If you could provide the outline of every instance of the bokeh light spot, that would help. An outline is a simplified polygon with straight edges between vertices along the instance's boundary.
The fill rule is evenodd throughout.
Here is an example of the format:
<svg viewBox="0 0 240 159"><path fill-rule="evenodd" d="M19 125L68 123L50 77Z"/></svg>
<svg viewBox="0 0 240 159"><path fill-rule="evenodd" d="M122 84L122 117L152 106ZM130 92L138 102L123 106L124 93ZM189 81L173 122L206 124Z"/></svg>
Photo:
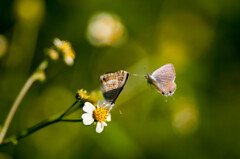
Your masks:
<svg viewBox="0 0 240 159"><path fill-rule="evenodd" d="M185 135L193 133L197 130L199 123L199 113L197 108L194 103L190 100L187 100L186 97L183 101L183 99L178 100L178 104L174 106L172 121L172 125L176 133L180 134Z"/></svg>
<svg viewBox="0 0 240 159"><path fill-rule="evenodd" d="M102 12L100 13L94 14L90 19L87 30L87 38L90 43L95 46L103 46L112 45L112 46L116 45L120 45L124 40L126 36L126 31L124 26L117 15L108 13L106 12Z"/></svg>
<svg viewBox="0 0 240 159"><path fill-rule="evenodd" d="M170 61L176 65L180 69L189 63L193 58L193 60L205 55L207 51L206 51L211 43L213 38L213 30L210 25L206 22L207 21L200 16L190 12L175 12L163 18L159 23L159 48L158 52L162 59L166 62Z"/></svg>
<svg viewBox="0 0 240 159"><path fill-rule="evenodd" d="M17 16L20 20L31 21L37 21L41 20L44 14L44 12L45 6L43 1L41 0L18 0L16 3L15 7Z"/></svg>

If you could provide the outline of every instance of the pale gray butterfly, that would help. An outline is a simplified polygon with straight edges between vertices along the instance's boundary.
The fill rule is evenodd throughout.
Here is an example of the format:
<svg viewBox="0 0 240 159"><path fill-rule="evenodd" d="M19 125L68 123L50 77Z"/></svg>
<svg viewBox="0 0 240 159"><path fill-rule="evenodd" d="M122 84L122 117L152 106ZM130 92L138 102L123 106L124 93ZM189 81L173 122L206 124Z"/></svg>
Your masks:
<svg viewBox="0 0 240 159"><path fill-rule="evenodd" d="M148 83L152 85L162 94L166 96L169 96L173 94L176 88L175 79L175 70L173 64L167 64L165 65L164 65L153 72L152 75L147 74L145 77L146 78Z"/></svg>
<svg viewBox="0 0 240 159"><path fill-rule="evenodd" d="M100 76L101 85L101 89L104 99L105 103L110 105L114 104L115 101L121 92L126 83L128 79L129 73L125 71L121 70L114 73L110 73L106 74Z"/></svg>

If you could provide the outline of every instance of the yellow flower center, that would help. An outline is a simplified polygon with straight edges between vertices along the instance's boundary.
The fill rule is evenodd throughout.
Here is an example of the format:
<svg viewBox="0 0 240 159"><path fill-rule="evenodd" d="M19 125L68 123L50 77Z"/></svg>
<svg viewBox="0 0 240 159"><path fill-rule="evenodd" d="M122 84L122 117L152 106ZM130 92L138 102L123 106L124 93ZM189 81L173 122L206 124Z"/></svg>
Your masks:
<svg viewBox="0 0 240 159"><path fill-rule="evenodd" d="M94 115L95 119L99 122L106 121L108 114L109 111L105 108L102 108L102 106L97 108L94 110Z"/></svg>
<svg viewBox="0 0 240 159"><path fill-rule="evenodd" d="M77 93L76 97L77 99L81 99L85 100L89 98L89 97L86 90L80 89L82 90L78 90Z"/></svg>

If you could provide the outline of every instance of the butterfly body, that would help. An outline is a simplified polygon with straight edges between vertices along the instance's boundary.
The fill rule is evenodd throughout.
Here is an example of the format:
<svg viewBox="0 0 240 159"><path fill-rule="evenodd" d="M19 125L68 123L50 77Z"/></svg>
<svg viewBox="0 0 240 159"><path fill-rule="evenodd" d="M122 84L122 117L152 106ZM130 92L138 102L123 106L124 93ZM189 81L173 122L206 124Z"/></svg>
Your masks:
<svg viewBox="0 0 240 159"><path fill-rule="evenodd" d="M148 83L152 85L162 94L166 96L171 96L174 92L176 88L175 79L175 70L173 65L171 64L166 64L158 69L152 73L152 75L147 74L145 77L146 78Z"/></svg>

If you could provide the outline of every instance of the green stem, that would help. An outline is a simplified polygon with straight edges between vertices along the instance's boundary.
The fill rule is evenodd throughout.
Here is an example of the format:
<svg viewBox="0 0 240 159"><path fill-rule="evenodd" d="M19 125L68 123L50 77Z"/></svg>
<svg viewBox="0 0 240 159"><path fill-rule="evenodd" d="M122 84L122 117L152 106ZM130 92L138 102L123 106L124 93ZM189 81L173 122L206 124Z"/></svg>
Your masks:
<svg viewBox="0 0 240 159"><path fill-rule="evenodd" d="M69 114L72 109L78 102L78 100L74 102L63 114L59 117L60 119Z"/></svg>
<svg viewBox="0 0 240 159"><path fill-rule="evenodd" d="M25 130L24 130L17 135L12 136L4 140L0 146L1 147L11 143L16 144L17 144L19 140L27 136L28 136L33 133L47 126L58 122L59 121L61 120L58 118L56 118L54 119L43 121Z"/></svg>
<svg viewBox="0 0 240 159"><path fill-rule="evenodd" d="M19 94L15 100L14 103L11 108L6 119L0 135L0 142L1 144L3 140L9 127L9 126L18 107L26 93L29 89L34 81L33 77L31 76L27 81L23 87Z"/></svg>
<svg viewBox="0 0 240 159"><path fill-rule="evenodd" d="M4 140L3 141L0 145L0 147L4 146L11 143L15 144L21 139L28 136L37 131L43 128L48 126L49 125L56 123L60 121L67 122L81 122L81 120L77 120L63 119L62 118L74 112L75 111L70 112L70 110L79 102L78 100L74 102L63 114L59 116L59 114L53 116L48 119L41 122L27 129L22 131L22 132L17 135L15 135ZM81 105L83 105L83 102L81 102ZM75 110L77 110L76 108Z"/></svg>
<svg viewBox="0 0 240 159"><path fill-rule="evenodd" d="M39 66L33 74L29 77L18 95L13 104L7 116L3 126L2 130L0 134L0 144L2 143L9 127L12 120L22 100L33 83L38 80L43 81L45 79L45 75L43 71L46 69L47 65L47 61L45 60L42 62L41 62Z"/></svg>
<svg viewBox="0 0 240 159"><path fill-rule="evenodd" d="M62 122L82 122L82 119L61 119L63 120L59 120Z"/></svg>

